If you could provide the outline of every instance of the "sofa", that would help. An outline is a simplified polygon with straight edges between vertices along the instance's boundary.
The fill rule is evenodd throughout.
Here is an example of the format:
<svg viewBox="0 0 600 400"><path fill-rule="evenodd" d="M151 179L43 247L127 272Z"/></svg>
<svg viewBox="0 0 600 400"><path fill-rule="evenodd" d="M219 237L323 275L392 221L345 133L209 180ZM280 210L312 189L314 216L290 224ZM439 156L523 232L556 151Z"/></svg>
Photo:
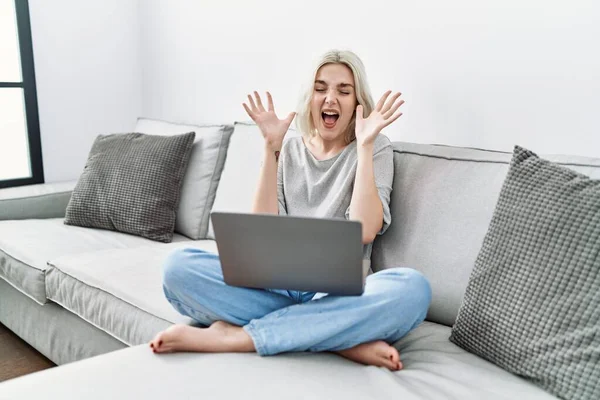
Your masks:
<svg viewBox="0 0 600 400"><path fill-rule="evenodd" d="M161 268L163 260L176 248L193 247L218 253L209 219L210 211L250 212L261 161L262 137L256 125L240 121L230 125L190 125L140 118L133 131L164 135L196 131L195 154L191 156L188 171L206 169L203 195L191 207L202 207L196 238L175 231L172 242L163 243L124 233L64 224L64 216L76 181L0 189L0 321L59 367L33 374L41 376L93 357L96 363L132 349L145 357L140 369L153 367L152 360L166 355L153 355L147 344L158 332L175 323L194 324L192 320L177 313L163 296ZM393 141L395 170L391 203L392 223L386 233L375 239L371 261L373 272L402 265L420 270L431 283L433 297L426 321L397 344L405 369L397 372L355 364L333 354L290 354L264 358L248 354L186 355L185 362L194 362L196 382L189 382L190 373L170 366L169 385L209 388L219 387L273 399L293 387L287 398L382 398L387 395L407 399L459 398L464 399L503 399L507 398L548 399L556 398L532 383L454 345L449 339L474 264L490 221L513 154L490 150ZM563 155L543 155L548 159L594 178L600 178L600 159ZM116 382L137 366L128 364L110 379ZM11 381L0 384L0 394L10 386ZM233 376L225 371L233 364L237 370ZM210 398L221 398L216 388Z"/></svg>

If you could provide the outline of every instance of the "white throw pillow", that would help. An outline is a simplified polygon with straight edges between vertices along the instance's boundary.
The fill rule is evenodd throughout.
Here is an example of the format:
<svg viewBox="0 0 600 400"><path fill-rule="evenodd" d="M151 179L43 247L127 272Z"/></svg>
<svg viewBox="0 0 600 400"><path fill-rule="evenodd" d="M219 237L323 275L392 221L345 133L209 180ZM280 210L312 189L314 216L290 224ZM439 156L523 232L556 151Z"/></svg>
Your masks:
<svg viewBox="0 0 600 400"><path fill-rule="evenodd" d="M226 156L229 139L233 130L233 125L186 125L151 119L139 118L136 125L135 132L158 135L174 135L192 131L196 133L187 169L183 179L175 226L175 231L193 239L206 239L210 213Z"/></svg>

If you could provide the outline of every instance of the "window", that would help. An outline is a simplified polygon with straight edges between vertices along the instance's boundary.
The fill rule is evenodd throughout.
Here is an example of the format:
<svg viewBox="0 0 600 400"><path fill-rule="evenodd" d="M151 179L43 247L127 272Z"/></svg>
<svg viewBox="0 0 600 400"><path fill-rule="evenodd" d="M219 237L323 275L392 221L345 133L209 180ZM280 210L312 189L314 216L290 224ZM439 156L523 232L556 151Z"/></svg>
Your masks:
<svg viewBox="0 0 600 400"><path fill-rule="evenodd" d="M0 188L44 182L37 102L29 12L28 0L0 0Z"/></svg>

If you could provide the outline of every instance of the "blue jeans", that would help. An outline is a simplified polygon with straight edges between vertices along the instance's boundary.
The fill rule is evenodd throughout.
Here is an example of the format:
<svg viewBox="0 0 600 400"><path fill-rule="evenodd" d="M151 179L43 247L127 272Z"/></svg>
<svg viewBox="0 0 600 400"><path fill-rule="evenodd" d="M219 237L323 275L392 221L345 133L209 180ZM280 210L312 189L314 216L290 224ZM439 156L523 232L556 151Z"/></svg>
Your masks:
<svg viewBox="0 0 600 400"><path fill-rule="evenodd" d="M431 291L428 281L416 270L405 268L392 268L375 273L367 277L364 293L360 296L336 296L319 293L281 290L267 290L236 287L224 284L219 256L198 249L187 248L176 250L170 254L164 265L163 288L166 297L177 311L207 326L219 320L243 327L253 341L258 354L262 356L286 352L309 351L315 352L344 350L360 344L377 340L383 340L391 344L405 335L424 320L431 300Z"/></svg>

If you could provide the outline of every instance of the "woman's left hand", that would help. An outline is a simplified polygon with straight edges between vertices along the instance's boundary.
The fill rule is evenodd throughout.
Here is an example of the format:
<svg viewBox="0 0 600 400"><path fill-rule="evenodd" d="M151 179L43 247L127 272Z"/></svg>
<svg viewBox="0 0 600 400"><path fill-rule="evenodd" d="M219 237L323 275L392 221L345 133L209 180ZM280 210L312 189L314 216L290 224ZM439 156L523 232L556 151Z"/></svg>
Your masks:
<svg viewBox="0 0 600 400"><path fill-rule="evenodd" d="M379 101L370 115L366 118L363 117L363 108L360 104L356 110L356 118L355 133L358 146L359 145L371 144L374 143L376 136L380 133L382 129L388 126L403 114L397 110L404 102L404 100L397 101L401 95L400 91L392 96L389 100L388 98L392 91L387 91Z"/></svg>

